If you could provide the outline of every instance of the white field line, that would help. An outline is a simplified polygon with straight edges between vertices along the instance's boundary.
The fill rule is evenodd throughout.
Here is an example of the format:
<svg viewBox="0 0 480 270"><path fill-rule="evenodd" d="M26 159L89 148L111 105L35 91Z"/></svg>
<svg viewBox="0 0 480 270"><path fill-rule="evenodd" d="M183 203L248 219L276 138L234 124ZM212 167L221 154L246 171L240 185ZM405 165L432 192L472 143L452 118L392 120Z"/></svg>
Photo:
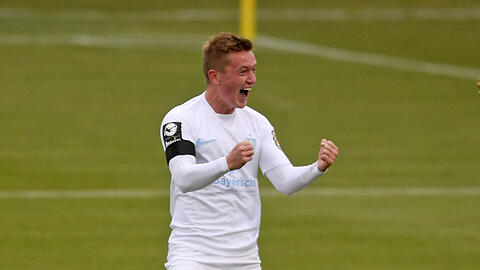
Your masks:
<svg viewBox="0 0 480 270"><path fill-rule="evenodd" d="M303 42L289 40L265 36L258 36L256 43L257 46L291 53L302 54L347 62L366 64L370 65L432 74L471 80L476 80L480 74L480 69L422 61L406 59L379 54L354 51L324 46ZM150 48L154 49L160 46L177 48L182 45L193 48L200 48L203 42L208 39L208 35L196 34L121 34L114 35L66 34L38 34L34 35L16 34L0 34L0 44L20 45L24 44L45 45L70 45L92 47L101 47L125 49Z"/></svg>
<svg viewBox="0 0 480 270"><path fill-rule="evenodd" d="M310 43L289 40L265 36L259 36L257 40L257 45L263 47L291 53L302 54L325 58L335 60L365 64L382 67L413 71L459 78L473 80L477 79L480 74L480 69L459 66L407 59L379 54L353 51L349 50L323 46Z"/></svg>
<svg viewBox="0 0 480 270"><path fill-rule="evenodd" d="M39 199L46 198L44 199L53 198L142 198L161 197L165 197L169 196L168 190L23 190L21 191L0 191L0 199Z"/></svg>
<svg viewBox="0 0 480 270"><path fill-rule="evenodd" d="M162 10L128 11L106 11L82 9L67 9L51 11L46 10L24 9L11 9L5 8L0 10L0 19L42 19L68 21L82 21L103 22L108 21L137 22L159 22L182 21L214 21L237 20L237 12L234 10L225 10L221 9L217 10L205 9L184 9Z"/></svg>
<svg viewBox="0 0 480 270"><path fill-rule="evenodd" d="M480 195L480 187L476 186L472 187L388 187L366 188L308 188L297 193L293 196L333 197L351 197L364 196L371 197L394 196L476 196ZM136 190L124 189L122 190L32 190L10 191L0 191L0 199L47 199L64 198L68 199L83 198L165 198L169 196L169 190ZM261 197L275 197L286 196L281 193L271 188L264 188L260 190Z"/></svg>
<svg viewBox="0 0 480 270"><path fill-rule="evenodd" d="M473 7L441 8L374 8L352 9L331 9L323 8L301 9L259 9L257 18L261 21L332 21L336 22L349 21L384 21L417 20L429 21L436 20L480 20L480 6L471 6ZM235 9L182 9L160 10L136 11L106 11L82 9L72 9L50 10L28 9L0 8L0 19L41 19L71 21L111 21L134 22L158 22L181 21L215 21L238 20L238 11Z"/></svg>
<svg viewBox="0 0 480 270"><path fill-rule="evenodd" d="M430 21L435 20L480 20L480 7L471 7L469 8L381 8L347 9L292 9L262 10L259 11L259 20L276 21L332 21L336 22L351 21L389 21L412 20Z"/></svg>
<svg viewBox="0 0 480 270"><path fill-rule="evenodd" d="M33 35L19 34L0 34L0 44L17 45L71 45L89 47L98 47L134 49L137 48L155 48L159 46L166 46L175 47L183 45L200 48L203 42L208 40L208 35L192 34L162 34L158 35L140 34L114 34L102 35L80 34L37 34Z"/></svg>

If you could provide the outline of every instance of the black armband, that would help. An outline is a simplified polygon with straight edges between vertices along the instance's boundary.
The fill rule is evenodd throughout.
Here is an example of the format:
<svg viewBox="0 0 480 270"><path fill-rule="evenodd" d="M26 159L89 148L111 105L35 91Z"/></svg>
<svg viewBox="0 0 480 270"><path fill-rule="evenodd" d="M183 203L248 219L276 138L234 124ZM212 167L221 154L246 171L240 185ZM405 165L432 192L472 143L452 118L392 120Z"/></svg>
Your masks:
<svg viewBox="0 0 480 270"><path fill-rule="evenodd" d="M165 151L167 164L168 165L170 160L176 156L179 155L191 155L195 156L195 148L194 144L190 141L186 140L181 140L173 143L168 146Z"/></svg>

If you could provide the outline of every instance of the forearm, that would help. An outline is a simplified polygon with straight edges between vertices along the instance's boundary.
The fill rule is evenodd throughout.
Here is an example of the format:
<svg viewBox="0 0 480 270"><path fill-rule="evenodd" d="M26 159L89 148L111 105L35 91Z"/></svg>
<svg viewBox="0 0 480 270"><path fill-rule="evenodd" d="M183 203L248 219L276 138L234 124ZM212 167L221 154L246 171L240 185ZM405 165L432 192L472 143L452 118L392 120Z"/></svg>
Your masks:
<svg viewBox="0 0 480 270"><path fill-rule="evenodd" d="M307 166L297 166L295 167L291 164L284 164L280 166L274 168L266 172L265 175L272 183L276 189L285 194L290 195L306 187L317 178L325 173L318 170L317 166L317 162Z"/></svg>
<svg viewBox="0 0 480 270"><path fill-rule="evenodd" d="M206 163L200 164L195 164L195 157L190 155L179 155L170 160L169 164L169 168L171 172L173 181L179 188L184 193L201 189L209 185L229 171L225 157Z"/></svg>

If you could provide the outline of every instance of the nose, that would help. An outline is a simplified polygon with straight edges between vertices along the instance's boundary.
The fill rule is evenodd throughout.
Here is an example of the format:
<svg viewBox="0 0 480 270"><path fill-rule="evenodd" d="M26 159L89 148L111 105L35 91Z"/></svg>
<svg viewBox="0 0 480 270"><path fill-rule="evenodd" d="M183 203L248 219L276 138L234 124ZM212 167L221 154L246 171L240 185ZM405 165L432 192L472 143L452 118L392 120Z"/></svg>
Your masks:
<svg viewBox="0 0 480 270"><path fill-rule="evenodd" d="M246 81L247 83L252 85L256 83L256 76L254 72L252 70L251 73L250 71Z"/></svg>

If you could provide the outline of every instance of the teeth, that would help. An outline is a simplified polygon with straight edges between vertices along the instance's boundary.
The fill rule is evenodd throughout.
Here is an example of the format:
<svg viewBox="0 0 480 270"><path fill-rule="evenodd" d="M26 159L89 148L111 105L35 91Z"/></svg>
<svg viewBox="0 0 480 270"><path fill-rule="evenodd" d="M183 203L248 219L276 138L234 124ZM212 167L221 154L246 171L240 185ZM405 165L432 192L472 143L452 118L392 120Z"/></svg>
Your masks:
<svg viewBox="0 0 480 270"><path fill-rule="evenodd" d="M251 88L246 88L242 90L250 91L253 89Z"/></svg>

